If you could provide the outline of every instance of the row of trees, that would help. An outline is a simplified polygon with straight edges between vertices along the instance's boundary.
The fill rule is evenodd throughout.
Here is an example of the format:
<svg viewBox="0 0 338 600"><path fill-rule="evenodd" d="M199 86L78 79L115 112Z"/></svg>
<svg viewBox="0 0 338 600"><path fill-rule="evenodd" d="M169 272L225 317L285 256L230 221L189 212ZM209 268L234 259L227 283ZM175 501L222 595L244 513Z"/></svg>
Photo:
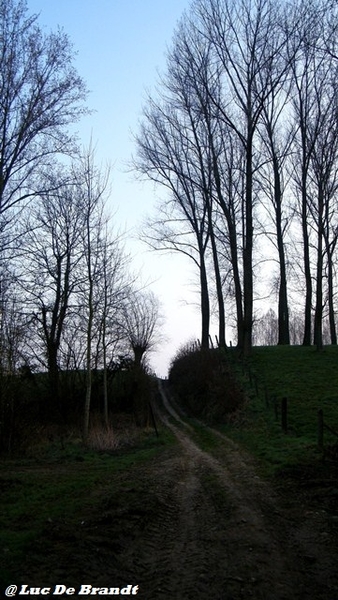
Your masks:
<svg viewBox="0 0 338 600"><path fill-rule="evenodd" d="M87 95L86 86L73 67L73 51L68 37L61 31L44 35L38 25L37 17L28 15L26 2L22 0L0 0L0 324L0 375L5 381L21 367L47 372L49 381L49 400L55 405L62 403L59 390L60 370L86 372L86 389L84 401L84 436L88 434L93 369L102 369L104 376L104 414L108 423L107 373L133 351L135 364L139 366L154 342L159 314L158 302L150 292L144 290L129 268L130 259L124 252L122 235L115 230L107 209L109 194L109 169L97 168L94 149L80 150L76 138L70 134L70 127L82 116L88 112L84 104Z"/></svg>
<svg viewBox="0 0 338 600"><path fill-rule="evenodd" d="M298 315L303 301L301 315L304 344L316 343L319 348L323 345L323 325L328 319L331 343L337 343L335 316L336 300L335 262L338 232L337 203L338 130L337 44L338 22L337 3L330 0L298 0L292 3L269 0L195 0L179 24L168 56L166 73L162 77L157 94L148 98L137 142L135 166L139 173L166 187L169 193L145 232L146 241L155 248L176 250L190 257L198 269L201 294L202 346L208 347L211 299L216 296L219 321L219 343L225 345L225 314L234 316L238 346L247 354L252 346L255 315L254 300L271 297L271 289L277 292L277 343L290 344L290 302Z"/></svg>

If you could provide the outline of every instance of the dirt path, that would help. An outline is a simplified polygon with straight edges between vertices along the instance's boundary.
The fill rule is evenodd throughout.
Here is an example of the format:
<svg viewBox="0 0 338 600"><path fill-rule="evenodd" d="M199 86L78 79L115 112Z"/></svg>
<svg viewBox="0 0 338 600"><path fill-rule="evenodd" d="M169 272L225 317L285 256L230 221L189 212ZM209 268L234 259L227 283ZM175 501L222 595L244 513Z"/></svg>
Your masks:
<svg viewBox="0 0 338 600"><path fill-rule="evenodd" d="M79 512L77 525L64 518L46 524L46 531L33 544L24 564L18 568L23 583L33 582L37 585L53 585L61 583L78 588L82 583L105 587L112 586L139 585L137 597L143 600L259 600L338 600L338 575L337 523L333 525L327 512L311 501L304 491L298 497L293 489L277 491L257 476L253 459L229 439L213 430L214 435L220 436L216 457L201 450L195 442L194 430L183 422L170 402L164 390L160 388L163 406L159 414L165 425L170 428L179 443L165 448L150 460L114 475L95 491L96 504Z"/></svg>
<svg viewBox="0 0 338 600"><path fill-rule="evenodd" d="M185 425L169 402L165 392L161 389L162 401L169 416L161 417L180 442L181 453L163 464L156 493L161 496L163 509L143 537L139 558L140 575L144 597L148 599L228 599L251 598L271 600L295 600L299 598L331 600L338 598L337 557L331 553L328 543L329 537L325 515L315 511L310 512L301 506L287 506L279 496L256 475L251 458L243 454L232 441L223 436L224 454L217 460L197 447L191 438L191 429Z"/></svg>

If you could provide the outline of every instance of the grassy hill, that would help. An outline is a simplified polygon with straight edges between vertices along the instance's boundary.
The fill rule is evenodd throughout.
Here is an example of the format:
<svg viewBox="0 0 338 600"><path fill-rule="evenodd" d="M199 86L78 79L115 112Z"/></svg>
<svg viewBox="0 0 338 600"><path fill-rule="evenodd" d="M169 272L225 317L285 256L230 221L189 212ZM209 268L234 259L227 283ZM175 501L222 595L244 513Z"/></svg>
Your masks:
<svg viewBox="0 0 338 600"><path fill-rule="evenodd" d="M254 347L251 358L245 361L239 357L236 349L201 351L195 351L177 358L173 364L169 378L173 392L178 402L189 414L211 423L226 434L242 444L259 459L264 470L269 475L279 473L284 469L301 465L318 464L325 456L328 461L334 451L338 438L326 428L324 432L324 455L318 448L318 409L323 411L324 421L331 429L338 432L338 347L326 347L319 353L315 347L278 346L274 347ZM287 432L282 426L282 405L287 404Z"/></svg>
<svg viewBox="0 0 338 600"><path fill-rule="evenodd" d="M278 347L258 347L253 349L252 356L243 368L237 364L237 372L248 395L248 400L239 419L230 427L225 427L228 434L245 444L256 455L262 459L267 469L273 472L281 468L301 463L307 463L323 457L318 450L318 409L323 411L324 421L331 429L338 432L338 347L329 346L319 352L313 347L288 346ZM338 437L325 428L324 437L324 448L328 452L338 441ZM287 433L283 431L281 423L282 398L287 398Z"/></svg>

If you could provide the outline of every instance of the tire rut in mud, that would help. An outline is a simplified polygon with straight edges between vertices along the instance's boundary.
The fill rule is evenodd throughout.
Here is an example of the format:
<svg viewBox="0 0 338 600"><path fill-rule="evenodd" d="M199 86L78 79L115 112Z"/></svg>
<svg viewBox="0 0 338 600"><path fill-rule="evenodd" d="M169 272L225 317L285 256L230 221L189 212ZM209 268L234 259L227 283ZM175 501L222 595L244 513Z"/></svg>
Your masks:
<svg viewBox="0 0 338 600"><path fill-rule="evenodd" d="M170 403L163 389L160 387L164 407L167 414L162 414L162 419L180 442L182 454L178 460L179 470L174 476L167 472L172 482L168 514L153 523L154 548L158 548L156 559L148 573L150 588L157 577L156 589L146 598L175 598L179 599L199 598L232 599L249 598L283 600L295 600L299 598L335 599L334 580L326 575L334 571L334 559L323 571L315 566L311 575L308 562L307 545L301 543L296 520L279 506L280 500L277 494L256 475L250 457L244 457L236 445L223 436L225 451L221 461L198 448L192 439L192 428L184 423Z"/></svg>
<svg viewBox="0 0 338 600"><path fill-rule="evenodd" d="M221 536L219 536L220 510L209 502L199 465L184 453L177 456L174 463L161 465L166 470L159 475L159 486L155 492L161 500L161 509L146 530L141 546L137 551L138 557L136 566L139 579L142 583L141 595L148 600L181 599L209 598L211 593L215 598L223 598L222 589L215 597L215 578L219 578L219 571L223 572L222 562L226 558L221 551ZM218 535L220 544L217 548L214 542Z"/></svg>

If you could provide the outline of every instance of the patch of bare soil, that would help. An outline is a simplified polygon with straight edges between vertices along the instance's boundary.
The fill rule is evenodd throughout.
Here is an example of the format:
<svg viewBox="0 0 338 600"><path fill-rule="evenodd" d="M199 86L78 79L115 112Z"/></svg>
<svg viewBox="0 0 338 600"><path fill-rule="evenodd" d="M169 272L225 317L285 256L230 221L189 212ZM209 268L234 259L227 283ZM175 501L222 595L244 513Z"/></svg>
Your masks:
<svg viewBox="0 0 338 600"><path fill-rule="evenodd" d="M119 475L116 494L111 488L99 490L102 500L100 513L88 510L79 516L78 524L58 521L46 524L45 534L32 548L32 552L20 569L21 576L47 586L61 583L78 588L83 583L106 587L122 587L130 584L139 586L137 597L148 600L236 600L249 598L267 600L338 600L336 524L332 514L322 508L305 487L296 488L285 480L286 488L275 489L257 477L254 461L226 437L222 436L220 457L216 459L202 450L193 442L191 430L182 422L162 390L162 397L166 414L161 416L180 443L140 467Z"/></svg>

